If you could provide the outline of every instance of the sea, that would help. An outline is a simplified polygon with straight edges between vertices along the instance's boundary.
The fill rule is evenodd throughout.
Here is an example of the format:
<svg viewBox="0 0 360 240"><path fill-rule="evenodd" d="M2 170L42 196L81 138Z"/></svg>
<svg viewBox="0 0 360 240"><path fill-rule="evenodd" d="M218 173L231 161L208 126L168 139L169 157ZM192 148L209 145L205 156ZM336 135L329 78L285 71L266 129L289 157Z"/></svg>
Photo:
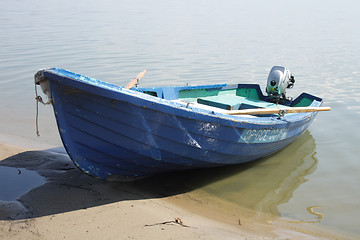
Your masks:
<svg viewBox="0 0 360 240"><path fill-rule="evenodd" d="M105 0L99 1L71 0L1 0L0 9L0 141L18 145L21 141L37 145L62 146L51 106L40 106L38 113L40 137L36 135L35 121L36 113L34 74L39 69L54 67L62 68L94 78L123 86L145 68L147 72L139 86L170 86L227 83L257 83L264 91L270 68L275 65L285 66L291 71L296 80L294 88L287 91L288 96L297 97L302 91L324 98L324 105L332 108L331 112L321 112L305 134L281 151L250 166L238 169L200 186L200 190L210 196L259 212L263 212L296 222L322 226L360 237L360 162L359 158L360 140L360 2L353 0L303 0L299 1L231 0Z"/></svg>

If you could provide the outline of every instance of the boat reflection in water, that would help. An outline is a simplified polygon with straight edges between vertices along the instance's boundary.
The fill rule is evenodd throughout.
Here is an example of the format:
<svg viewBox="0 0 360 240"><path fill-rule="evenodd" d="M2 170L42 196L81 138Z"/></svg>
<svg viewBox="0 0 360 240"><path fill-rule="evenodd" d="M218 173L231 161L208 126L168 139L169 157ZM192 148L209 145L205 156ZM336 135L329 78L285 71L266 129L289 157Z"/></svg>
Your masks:
<svg viewBox="0 0 360 240"><path fill-rule="evenodd" d="M300 138L281 151L244 169L233 175L205 186L201 189L211 195L240 206L255 210L254 213L258 214L265 213L269 213L275 215L282 216L278 209L278 205L288 202L293 196L294 191L303 183L307 181L306 177L316 169L317 165L315 142L308 130ZM314 214L312 207L304 210ZM301 211L304 209L298 209Z"/></svg>

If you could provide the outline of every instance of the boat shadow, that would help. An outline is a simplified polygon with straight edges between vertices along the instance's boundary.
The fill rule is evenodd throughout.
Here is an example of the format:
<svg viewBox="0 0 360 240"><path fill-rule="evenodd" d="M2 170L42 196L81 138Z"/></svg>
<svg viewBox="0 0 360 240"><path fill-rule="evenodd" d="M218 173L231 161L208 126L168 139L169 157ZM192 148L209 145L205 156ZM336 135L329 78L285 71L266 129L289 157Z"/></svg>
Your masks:
<svg viewBox="0 0 360 240"><path fill-rule="evenodd" d="M235 176L268 160L268 158L260 159L256 161L239 165L232 166L193 170L169 173L142 179L130 182L108 182L96 179L85 174L75 167L67 155L59 148L40 151L28 151L17 154L0 161L0 165L16 168L23 168L35 171L44 178L45 183L29 191L17 199L24 207L17 211L5 214L0 210L0 220L25 219L51 215L84 209L123 201L160 198L173 196L189 192L196 189L201 188L212 183L219 182L230 177ZM308 139L311 134L307 133L299 139ZM290 175L292 170L288 170L291 172L285 175Z"/></svg>
<svg viewBox="0 0 360 240"><path fill-rule="evenodd" d="M0 166L5 166L17 169L25 169L35 171L44 178L44 184L32 189L17 199L24 207L20 208L18 207L12 211L0 210L0 220L13 220L33 218L62 213L104 205L122 201L160 198L172 196L184 193L201 187L212 182L226 177L235 173L251 167L257 163L245 164L240 166L224 167L209 169L194 170L170 173L160 175L146 178L130 182L110 182L99 180L85 174L74 165L67 155L52 150L41 151L28 151L17 154L0 161ZM17 188L11 184L19 184L9 182L8 187ZM6 204L10 208L14 208L14 204ZM0 205L0 209L6 207L6 205Z"/></svg>

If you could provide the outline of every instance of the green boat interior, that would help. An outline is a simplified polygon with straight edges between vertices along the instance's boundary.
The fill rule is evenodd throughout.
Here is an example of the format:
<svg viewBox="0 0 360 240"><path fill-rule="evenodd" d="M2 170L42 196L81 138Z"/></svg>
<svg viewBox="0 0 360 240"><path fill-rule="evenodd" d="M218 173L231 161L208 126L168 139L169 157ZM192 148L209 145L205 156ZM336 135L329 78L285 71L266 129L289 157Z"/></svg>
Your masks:
<svg viewBox="0 0 360 240"><path fill-rule="evenodd" d="M277 103L272 101L270 97L263 95L259 85L255 84L247 84L227 85L222 85L192 86L176 87L141 88L134 88L134 90L138 91L157 97L164 99L180 101L188 103L200 104L222 109L227 110L240 110L245 109L268 108L276 108L280 106L295 107L307 107L311 105L314 100L321 101L321 99L306 93L301 94L299 97L293 100L289 99L282 99Z"/></svg>

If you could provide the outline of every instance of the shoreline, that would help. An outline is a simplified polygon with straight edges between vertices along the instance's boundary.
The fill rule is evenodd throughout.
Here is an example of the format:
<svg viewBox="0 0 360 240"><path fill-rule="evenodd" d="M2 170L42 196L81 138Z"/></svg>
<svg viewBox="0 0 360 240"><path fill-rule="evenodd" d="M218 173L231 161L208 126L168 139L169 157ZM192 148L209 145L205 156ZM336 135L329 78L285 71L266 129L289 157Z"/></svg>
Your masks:
<svg viewBox="0 0 360 240"><path fill-rule="evenodd" d="M277 221L276 217L263 214L254 216L254 211L246 209L223 202L219 199L208 199L199 197L192 189L180 187L174 190L170 183L164 184L160 190L156 186L164 180L159 177L146 180L127 183L111 183L95 179L83 173L74 166L68 156L64 154L43 150L39 148L9 145L0 140L0 166L6 166L16 168L25 168L36 172L47 180L43 184L25 193L15 201L9 202L0 201L0 239L96 239L100 238L117 239L227 239L338 239L344 236L309 226L303 227L295 227L290 224Z"/></svg>
<svg viewBox="0 0 360 240"><path fill-rule="evenodd" d="M204 199L198 194L188 193L183 196L169 198L167 201L194 214L223 223L241 230L245 230L248 234L258 234L259 230L266 237L263 239L354 239L358 239L358 237L346 232L340 232L340 229L335 230L325 226L314 225L313 223L307 223L284 218L265 213L257 212L253 210L238 206L215 197L211 198L211 201L199 201L199 199ZM259 239L261 235L254 238L250 237L249 239Z"/></svg>

